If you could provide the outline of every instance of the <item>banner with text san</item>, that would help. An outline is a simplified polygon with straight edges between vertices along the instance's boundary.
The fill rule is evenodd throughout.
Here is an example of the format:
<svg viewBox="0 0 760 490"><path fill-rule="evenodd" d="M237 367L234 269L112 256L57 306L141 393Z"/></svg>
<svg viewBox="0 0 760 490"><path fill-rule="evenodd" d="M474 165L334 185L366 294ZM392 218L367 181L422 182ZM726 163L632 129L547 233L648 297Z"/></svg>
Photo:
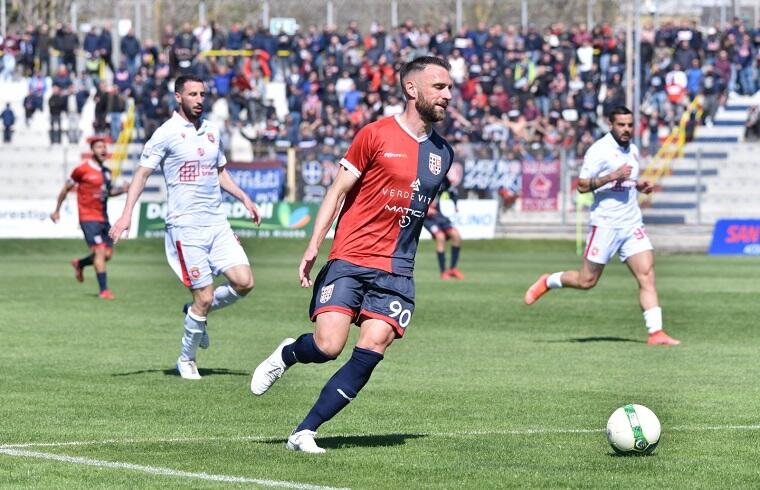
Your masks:
<svg viewBox="0 0 760 490"><path fill-rule="evenodd" d="M226 211L228 220L234 232L240 237L253 237L266 238L270 237L285 238L307 238L311 236L318 208L318 204L297 202L292 203L282 202L263 202L257 203L262 219L259 227L252 221L248 212L240 202L224 202L223 207ZM164 237L164 232L167 207L165 202L142 202L140 206L138 232L138 237Z"/></svg>
<svg viewBox="0 0 760 490"><path fill-rule="evenodd" d="M751 220L743 220L723 219L717 221L715 225L711 244L708 253L711 255L739 255L760 256L760 220L755 219Z"/></svg>

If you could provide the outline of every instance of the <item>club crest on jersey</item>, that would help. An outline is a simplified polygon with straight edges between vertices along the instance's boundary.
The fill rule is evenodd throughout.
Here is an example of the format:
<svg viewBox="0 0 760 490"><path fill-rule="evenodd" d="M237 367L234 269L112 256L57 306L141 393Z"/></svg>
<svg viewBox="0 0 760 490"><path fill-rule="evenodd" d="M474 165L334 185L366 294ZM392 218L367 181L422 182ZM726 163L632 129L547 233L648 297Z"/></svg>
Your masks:
<svg viewBox="0 0 760 490"><path fill-rule="evenodd" d="M323 304L330 300L331 297L333 292L334 286L334 284L330 284L330 285L323 287L321 291L320 298L320 303Z"/></svg>
<svg viewBox="0 0 760 490"><path fill-rule="evenodd" d="M442 167L442 158L438 155L430 152L429 157L429 170L435 175L439 175L441 171Z"/></svg>
<svg viewBox="0 0 760 490"><path fill-rule="evenodd" d="M197 150L199 156L204 156L205 152L205 150L201 147L200 146Z"/></svg>
<svg viewBox="0 0 760 490"><path fill-rule="evenodd" d="M200 278L200 271L198 267L192 266L194 267L191 267L189 272L190 272L191 277L196 280Z"/></svg>
<svg viewBox="0 0 760 490"><path fill-rule="evenodd" d="M181 134L182 139L185 139L186 137L186 135L183 131Z"/></svg>
<svg viewBox="0 0 760 490"><path fill-rule="evenodd" d="M215 141L215 138L213 134L214 133L207 133L208 140L212 143L216 142Z"/></svg>

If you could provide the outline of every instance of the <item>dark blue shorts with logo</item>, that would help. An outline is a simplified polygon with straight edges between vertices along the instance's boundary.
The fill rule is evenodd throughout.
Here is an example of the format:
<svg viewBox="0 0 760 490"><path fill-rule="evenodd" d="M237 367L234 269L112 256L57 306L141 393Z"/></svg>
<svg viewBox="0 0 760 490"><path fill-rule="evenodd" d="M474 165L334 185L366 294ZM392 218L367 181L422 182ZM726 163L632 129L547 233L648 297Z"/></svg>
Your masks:
<svg viewBox="0 0 760 490"><path fill-rule="evenodd" d="M410 322L414 309L415 285L412 277L393 274L379 269L358 266L339 259L335 259L328 262L319 273L315 281L309 312L311 320L315 322L318 315L325 312L339 312L350 316L357 325L367 318L383 320L393 327L397 338L402 337Z"/></svg>
<svg viewBox="0 0 760 490"><path fill-rule="evenodd" d="M433 235L439 232L445 232L454 227L450 219L439 213L432 216L427 216L423 222L423 226Z"/></svg>
<svg viewBox="0 0 760 490"><path fill-rule="evenodd" d="M91 249L99 247L113 248L113 242L109 236L110 226L109 222L87 221L81 221L80 225L87 243Z"/></svg>

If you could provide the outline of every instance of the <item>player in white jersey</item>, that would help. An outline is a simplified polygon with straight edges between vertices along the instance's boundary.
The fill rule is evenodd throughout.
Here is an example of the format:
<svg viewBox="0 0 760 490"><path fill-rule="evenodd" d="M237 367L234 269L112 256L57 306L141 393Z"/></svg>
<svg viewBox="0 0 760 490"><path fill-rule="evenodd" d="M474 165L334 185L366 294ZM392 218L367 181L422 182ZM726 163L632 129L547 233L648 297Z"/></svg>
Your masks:
<svg viewBox="0 0 760 490"><path fill-rule="evenodd" d="M177 364L177 370L183 379L201 379L195 361L198 347L208 348L208 335L206 331L206 318L209 311L228 306L249 293L254 285L253 274L246 254L230 227L222 206L222 189L242 202L256 224L261 223L257 207L235 183L225 168L226 160L221 146L219 129L202 116L205 96L205 84L200 78L180 75L175 82L175 98L178 104L178 111L156 131L145 145L138 168L129 189L123 214L111 229L110 236L117 242L122 233L129 229L133 210L149 176L156 168L161 167L167 184L166 253L170 266L192 293L192 303L186 309L181 352ZM213 276L223 274L228 282L214 289Z"/></svg>
<svg viewBox="0 0 760 490"><path fill-rule="evenodd" d="M542 275L525 293L524 302L530 306L551 289L566 287L586 290L594 287L601 276L607 262L617 252L621 261L627 265L639 284L639 299L649 336L648 345L677 345L681 343L667 335L662 328L662 313L655 284L654 257L652 245L645 231L638 202L638 193L651 193L654 187L651 182L639 181L639 155L637 147L630 142L633 129L633 116L630 110L623 106L612 109L610 116L611 131L589 148L585 156L578 183L578 192L594 192L594 200L590 215L591 229L587 237L583 263L581 269Z"/></svg>

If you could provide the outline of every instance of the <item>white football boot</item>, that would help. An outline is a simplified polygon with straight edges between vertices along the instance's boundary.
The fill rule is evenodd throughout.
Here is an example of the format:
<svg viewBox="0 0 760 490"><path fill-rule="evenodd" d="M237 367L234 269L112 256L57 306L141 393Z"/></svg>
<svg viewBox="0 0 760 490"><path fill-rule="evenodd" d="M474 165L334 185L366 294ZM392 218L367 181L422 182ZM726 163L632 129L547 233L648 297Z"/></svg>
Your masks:
<svg viewBox="0 0 760 490"><path fill-rule="evenodd" d="M287 449L294 451L300 451L313 454L321 454L327 451L317 445L314 439L316 432L309 430L302 430L298 432L294 431L288 438L286 445Z"/></svg>
<svg viewBox="0 0 760 490"><path fill-rule="evenodd" d="M178 372L183 379L192 380L200 380L201 377L198 371L197 366L194 360L184 360L180 358L177 360L176 367Z"/></svg>
<svg viewBox="0 0 760 490"><path fill-rule="evenodd" d="M253 373L250 386L251 392L256 395L262 395L281 377L288 368L282 359L282 351L285 346L294 343L296 339L290 338L285 338L277 347L272 354L259 364Z"/></svg>

